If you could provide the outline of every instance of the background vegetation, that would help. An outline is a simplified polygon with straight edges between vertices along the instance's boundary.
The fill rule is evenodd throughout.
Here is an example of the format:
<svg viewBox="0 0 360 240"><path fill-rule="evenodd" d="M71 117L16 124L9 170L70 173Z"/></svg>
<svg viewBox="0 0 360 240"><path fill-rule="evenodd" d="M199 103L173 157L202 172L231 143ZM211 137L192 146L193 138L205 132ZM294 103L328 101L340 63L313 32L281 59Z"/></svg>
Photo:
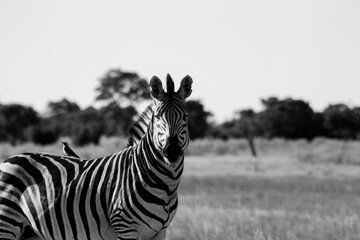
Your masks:
<svg viewBox="0 0 360 240"><path fill-rule="evenodd" d="M275 240L289 239L294 240L332 240L339 239L358 240L360 236L360 176L360 107L349 107L342 103L329 105L321 112L315 112L306 101L299 99L269 97L261 100L263 108L259 113L251 109L240 109L232 120L221 123L211 122L212 113L208 111L201 101L193 100L186 102L189 113L189 126L191 141L186 153L185 170L179 189L180 202L177 215L169 228L168 240L216 239ZM60 141L70 141L78 155L86 159L104 156L120 151L127 145L127 130L136 117L139 104L150 99L147 81L141 78L135 73L124 72L119 69L111 69L100 79L95 98L98 105L81 109L76 102L65 99L58 101L49 101L46 114L40 114L30 107L17 104L0 104L0 160L21 152L35 151L62 154Z"/></svg>
<svg viewBox="0 0 360 240"><path fill-rule="evenodd" d="M111 136L126 137L128 128L138 114L137 110L139 104L150 100L149 88L146 79L141 78L137 73L123 71L119 69L110 69L99 81L99 85L95 91L95 100L99 107L90 106L82 110L76 102L65 99L49 102L46 113L40 114L30 107L17 104L0 104L0 142L9 142L14 145L18 143L31 142L43 145L55 143L60 137L69 137L74 145L81 146L91 143L98 144L102 136L113 137ZM269 139L275 138L294 139L304 139L311 140L317 137L324 137L336 139L360 139L360 107L349 107L342 103L329 105L321 112L315 112L305 100L291 98L281 99L272 97L265 99L261 99L263 110L256 112L251 109L243 109L238 111L232 120L221 123L215 123L211 121L212 112L207 111L201 100L193 100L186 102L189 113L189 126L191 139L206 138L217 138L221 139L242 138L252 139L257 136Z"/></svg>

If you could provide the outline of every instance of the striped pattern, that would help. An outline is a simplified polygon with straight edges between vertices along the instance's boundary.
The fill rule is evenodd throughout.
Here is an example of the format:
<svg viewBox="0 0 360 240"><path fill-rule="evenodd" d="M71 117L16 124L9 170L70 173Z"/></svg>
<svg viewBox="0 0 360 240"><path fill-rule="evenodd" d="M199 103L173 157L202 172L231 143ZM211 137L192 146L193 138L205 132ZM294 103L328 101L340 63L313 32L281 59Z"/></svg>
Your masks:
<svg viewBox="0 0 360 240"><path fill-rule="evenodd" d="M155 101L152 114L144 135L136 140L133 145L115 154L101 158L85 160L64 156L42 153L25 153L12 157L0 164L0 239L14 239L34 237L41 239L164 239L166 230L175 214L178 203L177 190L183 169L184 151L188 143L186 122L184 118L186 114L184 98L179 94L173 92L160 100Z"/></svg>
<svg viewBox="0 0 360 240"><path fill-rule="evenodd" d="M129 129L129 135L128 146L136 146L146 133L148 128L148 126L152 118L154 110L154 104L152 103L147 107L139 117L139 119L135 122L132 125Z"/></svg>
<svg viewBox="0 0 360 240"><path fill-rule="evenodd" d="M107 211L106 207L111 196L110 191L105 185L116 173L114 166L116 159L126 155L126 150L123 154L89 161L83 161L72 158L40 153L25 153L10 158L0 165L0 182L1 186L0 199L0 223L0 235L0 239L17 239L28 225L42 239L91 239L106 239L109 234L109 228L105 230L101 222L106 222ZM99 188L95 188L94 183L98 183ZM10 223L7 218L14 218ZM96 191L102 192L100 196ZM98 230L89 232L94 229Z"/></svg>

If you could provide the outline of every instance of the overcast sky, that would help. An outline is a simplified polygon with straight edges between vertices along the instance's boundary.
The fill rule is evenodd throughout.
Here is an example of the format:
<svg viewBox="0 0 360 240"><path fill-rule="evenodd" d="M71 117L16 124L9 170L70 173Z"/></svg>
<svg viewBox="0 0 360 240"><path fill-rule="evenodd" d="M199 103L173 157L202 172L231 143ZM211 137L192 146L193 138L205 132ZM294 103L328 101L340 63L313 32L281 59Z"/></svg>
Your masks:
<svg viewBox="0 0 360 240"><path fill-rule="evenodd" d="M352 106L360 104L360 1L279 0L189 1L72 1L33 1L1 0L0 5L0 102L5 103L15 102L32 106L41 113L49 101L57 101L64 97L76 102L83 108L93 104L98 80L109 68L120 68L125 71L135 71L141 76L149 80L154 74L163 79L170 72L178 87L181 78L188 74L194 78L192 100L201 99L207 110L213 112L218 122L231 118L235 111L245 108L261 109L260 99L271 96L300 98L309 101L314 110L322 110L327 104L342 102Z"/></svg>

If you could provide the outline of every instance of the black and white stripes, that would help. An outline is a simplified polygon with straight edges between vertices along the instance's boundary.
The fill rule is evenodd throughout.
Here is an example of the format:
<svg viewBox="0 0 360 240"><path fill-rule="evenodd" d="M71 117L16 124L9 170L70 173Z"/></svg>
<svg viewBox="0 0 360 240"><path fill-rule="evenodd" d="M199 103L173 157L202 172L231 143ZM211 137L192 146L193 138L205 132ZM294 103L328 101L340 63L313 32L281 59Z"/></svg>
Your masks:
<svg viewBox="0 0 360 240"><path fill-rule="evenodd" d="M174 216L178 204L177 189L183 169L184 151L188 143L188 137L186 119L185 99L191 90L191 77L183 78L182 84L178 92L170 91L172 81L168 75L168 92L163 91L155 77L151 82L152 94L156 100L148 112L149 116L145 124L135 124L136 128L133 132L140 132L135 139L128 141L132 145L117 153L106 157L90 160L85 160L64 156L41 153L25 153L12 157L0 164L0 239L16 239L34 236L40 239L164 239L166 230Z"/></svg>

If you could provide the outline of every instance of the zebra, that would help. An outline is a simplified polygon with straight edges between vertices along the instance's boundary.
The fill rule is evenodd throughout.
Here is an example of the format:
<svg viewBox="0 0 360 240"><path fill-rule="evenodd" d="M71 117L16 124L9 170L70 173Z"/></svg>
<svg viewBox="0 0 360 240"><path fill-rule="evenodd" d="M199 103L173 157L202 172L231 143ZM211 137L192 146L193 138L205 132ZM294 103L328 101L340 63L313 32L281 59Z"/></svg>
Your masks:
<svg viewBox="0 0 360 240"><path fill-rule="evenodd" d="M146 133L148 129L149 124L152 118L152 116L154 112L154 103L151 103L142 113L139 117L137 121L132 124L128 131L129 135L128 144L128 146L136 146Z"/></svg>
<svg viewBox="0 0 360 240"><path fill-rule="evenodd" d="M174 217L178 203L177 191L183 170L184 158L184 152L189 143L189 135L187 125L187 119L188 115L185 104L185 99L189 97L192 91L192 79L189 75L182 79L179 89L175 93L173 80L168 74L166 78L167 92L163 89L161 80L155 76L150 81L151 93L153 100L153 111L145 134L135 143L119 152L105 157L88 160L46 153L24 153L11 157L0 164L0 239L21 239L30 237L37 239L147 239L155 240L165 239L167 228Z"/></svg>

